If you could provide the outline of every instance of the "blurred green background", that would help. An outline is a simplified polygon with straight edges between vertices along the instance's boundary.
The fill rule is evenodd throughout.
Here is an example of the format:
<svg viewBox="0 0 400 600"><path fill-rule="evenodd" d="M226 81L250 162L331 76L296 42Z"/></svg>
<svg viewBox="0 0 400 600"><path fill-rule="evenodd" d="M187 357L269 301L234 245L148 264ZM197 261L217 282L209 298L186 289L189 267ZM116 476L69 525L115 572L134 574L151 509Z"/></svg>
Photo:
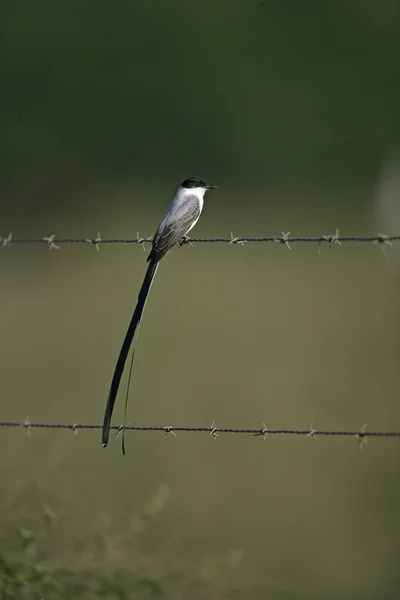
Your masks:
<svg viewBox="0 0 400 600"><path fill-rule="evenodd" d="M194 174L220 186L208 196L195 236L305 235L350 234L400 233L400 189L385 181L385 166L400 142L398 58L400 54L400 7L396 0L167 1L2 1L0 8L1 79L0 114L0 235L28 236L129 237L152 235L180 180ZM120 588L108 590L108 597L229 598L399 598L399 446L396 440L372 439L361 453L355 439L260 438L199 435L127 434L127 456L122 459L118 439L104 452L98 432L0 430L1 464L1 549L11 555L17 531L24 541L36 527L45 503L64 515L53 533L41 537L39 550L27 542L19 552L41 565L80 569L90 555L92 572L114 568ZM133 376L128 418L131 424L248 427L334 428L400 430L399 383L400 278L395 246L388 249L389 261L374 244L323 247L319 256L314 246L248 245L197 245L174 250L162 263L147 306ZM50 253L45 246L12 246L1 250L1 420L101 423L113 369L145 269L145 257L140 246L66 246ZM112 539L112 553L98 562L90 540ZM125 576L144 573L158 586L139 590ZM152 513L140 535L128 519ZM92 591L68 593L65 589L52 597L91 597ZM122 422L122 394L113 421ZM143 509L153 497L157 509ZM171 577L178 570L187 580Z"/></svg>

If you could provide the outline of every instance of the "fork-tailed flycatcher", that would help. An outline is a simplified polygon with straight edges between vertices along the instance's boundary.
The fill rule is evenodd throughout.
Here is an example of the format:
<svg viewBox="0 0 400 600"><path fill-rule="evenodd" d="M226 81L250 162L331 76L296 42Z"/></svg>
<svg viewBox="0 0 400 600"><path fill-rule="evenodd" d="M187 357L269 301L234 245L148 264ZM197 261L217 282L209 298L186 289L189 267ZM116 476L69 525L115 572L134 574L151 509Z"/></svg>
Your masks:
<svg viewBox="0 0 400 600"><path fill-rule="evenodd" d="M203 207L205 192L217 186L207 184L204 180L195 177L191 177L184 180L178 188L177 192L162 220L154 236L152 243L152 249L147 259L149 265L138 296L138 300L120 351L112 379L105 411L102 433L102 441L103 447L107 446L109 439L109 432L114 405L125 364L133 339L138 331L148 295L160 261L171 248L178 243L182 243L188 233L198 221ZM129 389L129 380L125 406L125 414L126 410ZM122 445L122 451L125 455L124 439ZM131 369L135 350L134 343Z"/></svg>

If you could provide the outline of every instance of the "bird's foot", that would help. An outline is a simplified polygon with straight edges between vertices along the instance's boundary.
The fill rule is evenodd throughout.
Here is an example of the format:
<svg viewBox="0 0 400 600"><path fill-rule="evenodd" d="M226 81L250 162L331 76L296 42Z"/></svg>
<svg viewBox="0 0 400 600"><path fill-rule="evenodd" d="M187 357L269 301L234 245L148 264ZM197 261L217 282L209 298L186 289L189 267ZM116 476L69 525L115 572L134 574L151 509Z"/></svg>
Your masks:
<svg viewBox="0 0 400 600"><path fill-rule="evenodd" d="M187 235L183 236L179 242L179 246L183 246L185 244L190 244L190 239Z"/></svg>

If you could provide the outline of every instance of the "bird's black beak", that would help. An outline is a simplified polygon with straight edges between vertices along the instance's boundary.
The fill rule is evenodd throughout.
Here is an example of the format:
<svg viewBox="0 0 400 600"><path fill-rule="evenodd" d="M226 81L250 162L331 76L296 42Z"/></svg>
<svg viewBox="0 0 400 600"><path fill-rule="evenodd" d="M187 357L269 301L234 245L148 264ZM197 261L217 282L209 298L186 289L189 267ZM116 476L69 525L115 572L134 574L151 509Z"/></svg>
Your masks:
<svg viewBox="0 0 400 600"><path fill-rule="evenodd" d="M217 189L217 186L215 185L207 184L206 187L207 190L212 189Z"/></svg>

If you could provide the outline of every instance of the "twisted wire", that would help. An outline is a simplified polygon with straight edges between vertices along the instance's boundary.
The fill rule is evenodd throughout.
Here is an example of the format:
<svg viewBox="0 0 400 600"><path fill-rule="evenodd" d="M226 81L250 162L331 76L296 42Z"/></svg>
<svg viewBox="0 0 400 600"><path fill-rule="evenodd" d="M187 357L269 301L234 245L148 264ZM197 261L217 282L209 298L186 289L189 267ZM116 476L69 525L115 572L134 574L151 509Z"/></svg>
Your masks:
<svg viewBox="0 0 400 600"><path fill-rule="evenodd" d="M264 423L262 428L242 428L216 427L213 421L212 426L178 426L148 425L114 425L109 428L119 434L123 430L127 431L148 432L162 432L166 435L171 434L176 434L181 432L196 433L207 433L215 437L222 434L251 435L257 437L261 436L265 438L270 435L297 436L303 436L316 438L317 436L328 437L353 437L359 440L372 437L379 438L400 438L400 431L367 431L365 425L358 430L328 429L315 429L311 423L310 428L280 428L268 429ZM102 424L58 423L31 423L28 418L21 422L17 421L4 421L0 422L0 428L24 428L29 430L36 429L45 429L68 430L75 432L79 430L98 430L102 429Z"/></svg>

